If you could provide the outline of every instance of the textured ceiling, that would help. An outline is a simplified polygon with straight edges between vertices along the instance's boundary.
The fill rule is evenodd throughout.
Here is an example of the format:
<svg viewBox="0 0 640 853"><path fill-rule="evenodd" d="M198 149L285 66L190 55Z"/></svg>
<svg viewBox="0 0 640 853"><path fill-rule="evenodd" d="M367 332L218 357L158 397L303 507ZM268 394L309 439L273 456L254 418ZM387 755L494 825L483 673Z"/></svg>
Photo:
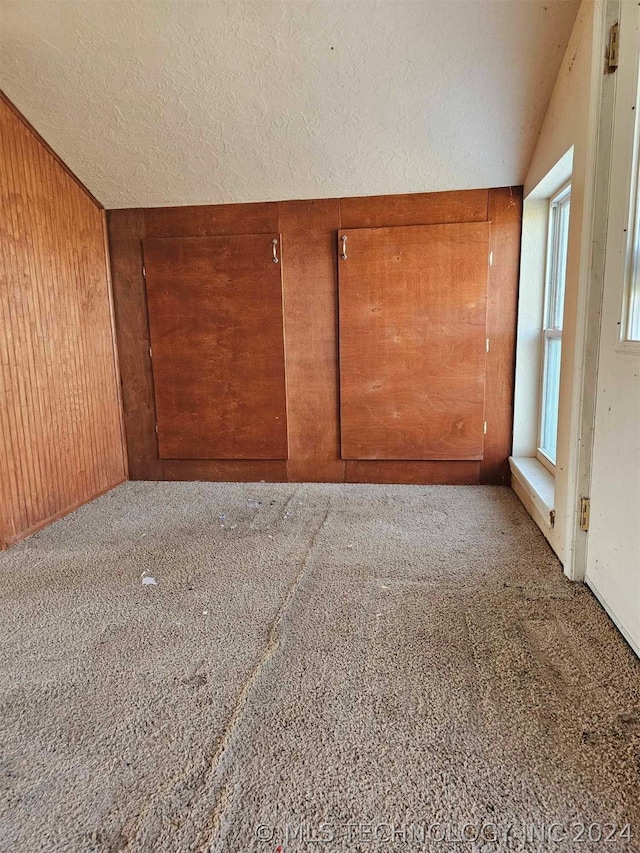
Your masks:
<svg viewBox="0 0 640 853"><path fill-rule="evenodd" d="M0 82L6 93L94 194L108 207L152 206L431 191L522 183L577 9L577 0L485 0L322 2L187 2L20 2L0 1Z"/></svg>

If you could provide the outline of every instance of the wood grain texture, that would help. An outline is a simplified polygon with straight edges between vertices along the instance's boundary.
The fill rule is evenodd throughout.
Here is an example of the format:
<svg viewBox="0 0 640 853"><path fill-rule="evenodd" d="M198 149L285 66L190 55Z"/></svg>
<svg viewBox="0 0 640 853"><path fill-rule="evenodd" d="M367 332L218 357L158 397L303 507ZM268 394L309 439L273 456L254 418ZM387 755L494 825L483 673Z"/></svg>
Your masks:
<svg viewBox="0 0 640 853"><path fill-rule="evenodd" d="M272 240L281 240L277 234L242 236L144 239L144 254L160 459L286 459L288 455L286 389L285 385L281 263L274 263Z"/></svg>
<svg viewBox="0 0 640 853"><path fill-rule="evenodd" d="M337 340L336 231L339 226L339 201L330 200L280 202L279 226L283 236L283 272L287 366L289 449L288 476L291 481L343 481L345 465L340 458Z"/></svg>
<svg viewBox="0 0 640 853"><path fill-rule="evenodd" d="M111 490L115 486L119 485L126 481L126 475L123 479L91 495L89 499L83 498L49 516L38 521L30 527L22 530L7 538L6 542L4 542L3 548L8 548L30 536L42 529L72 513L87 503L97 498Z"/></svg>
<svg viewBox="0 0 640 853"><path fill-rule="evenodd" d="M201 481L224 482L288 482L287 460L183 460L163 460L164 479L168 481Z"/></svg>
<svg viewBox="0 0 640 853"><path fill-rule="evenodd" d="M478 190L409 194L386 196L340 198L341 220L341 228L346 229L419 225L486 221L488 217L488 190Z"/></svg>
<svg viewBox="0 0 640 853"><path fill-rule="evenodd" d="M491 484L510 484L508 458L512 450L515 368L516 332L523 199L521 187L507 188L489 190L489 215L491 222L491 249L493 253L493 263L489 275L487 322L487 334L490 339L490 348L487 358L486 403L487 434L485 438L484 457L480 467L480 482Z"/></svg>
<svg viewBox="0 0 640 853"><path fill-rule="evenodd" d="M513 369L512 343L515 337L518 264L515 249L519 246L521 208L510 207L512 200L521 198L521 189L506 189L364 198L156 209L140 211L146 224L146 236L169 237L281 232L282 243L285 338L289 424L289 458L283 475L281 462L214 460L158 460L154 418L141 417L154 409L151 373L146 381L137 378L136 407L127 396L128 379L123 378L129 452L133 477L162 476L171 479L245 479L338 481L360 479L366 482L430 482L478 482L480 469L484 482L503 482L511 436ZM482 462L348 461L340 460L339 439L336 312L337 288L336 242L339 228L360 228L484 221L494 219L494 265L491 270L487 309L487 334L494 337L486 365L486 414L489 425ZM133 290L117 312L123 376L137 370L144 374L148 343L136 312L134 290L144 306L141 241L144 235L139 226L131 224L131 239L114 239L114 223L120 215L134 215L132 211L109 211L114 289L118 298L120 280L115 270L121 262L131 267L128 282ZM496 201L508 198L508 225ZM140 414L140 430L135 429L136 411ZM163 464L160 475L148 473ZM493 197L493 213L489 217L489 200ZM123 349L132 352L129 365ZM125 224L119 237L127 236Z"/></svg>
<svg viewBox="0 0 640 853"><path fill-rule="evenodd" d="M22 114L1 89L0 91L0 101L13 112L18 119L40 145L43 150L50 155L50 156L68 176L99 209L103 209L103 205L98 201L88 189L72 171L54 150Z"/></svg>
<svg viewBox="0 0 640 853"><path fill-rule="evenodd" d="M265 203L210 205L146 209L144 213L146 237L190 237L272 233L278 231L278 203Z"/></svg>
<svg viewBox="0 0 640 853"><path fill-rule="evenodd" d="M126 432L124 420L122 385L116 329L115 307L110 263L107 219L105 209L101 207L101 214L102 234L109 315L112 350L114 362L115 381L118 407L121 445L124 462L124 479L129 480L128 461L126 447Z"/></svg>
<svg viewBox="0 0 640 853"><path fill-rule="evenodd" d="M0 328L0 498L2 505L0 539L10 544L124 480L126 475L106 257L103 211L4 99L0 103L0 159L1 253Z"/></svg>
<svg viewBox="0 0 640 853"><path fill-rule="evenodd" d="M345 464L345 482L356 483L378 483L418 485L422 484L445 485L472 485L478 483L480 462L474 461L397 461L347 460Z"/></svg>
<svg viewBox="0 0 640 853"><path fill-rule="evenodd" d="M163 468L158 456L157 438L155 430L156 415L150 352L150 341L146 295L143 273L142 241L144 237L144 214L142 210L119 210L106 213L110 240L111 274L113 283L117 338L119 347L124 417L127 443L129 475L132 479L163 480Z"/></svg>
<svg viewBox="0 0 640 853"><path fill-rule="evenodd" d="M486 315L486 296L489 256L489 223L465 223L339 231L347 237L347 259L339 262L340 373L342 459L416 460L481 459L483 451Z"/></svg>

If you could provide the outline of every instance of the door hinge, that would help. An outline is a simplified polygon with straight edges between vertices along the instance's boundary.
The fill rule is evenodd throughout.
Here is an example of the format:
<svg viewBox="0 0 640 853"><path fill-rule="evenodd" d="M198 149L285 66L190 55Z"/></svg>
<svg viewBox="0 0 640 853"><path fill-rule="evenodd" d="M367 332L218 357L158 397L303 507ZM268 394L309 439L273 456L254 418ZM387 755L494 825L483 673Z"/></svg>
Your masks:
<svg viewBox="0 0 640 853"><path fill-rule="evenodd" d="M155 427L155 431L157 435L158 433L158 425L156 422Z"/></svg>
<svg viewBox="0 0 640 853"><path fill-rule="evenodd" d="M146 281L146 267L143 263L142 270L143 277Z"/></svg>
<svg viewBox="0 0 640 853"><path fill-rule="evenodd" d="M581 498L580 507L580 529L585 532L589 530L590 516L590 498Z"/></svg>
<svg viewBox="0 0 640 853"><path fill-rule="evenodd" d="M150 345L149 350L149 355L152 360L152 348Z"/></svg>
<svg viewBox="0 0 640 853"><path fill-rule="evenodd" d="M490 350L490 340L487 336L485 344L487 354Z"/></svg>
<svg viewBox="0 0 640 853"><path fill-rule="evenodd" d="M608 73L613 73L617 68L619 64L619 23L615 23L610 30L607 57Z"/></svg>
<svg viewBox="0 0 640 853"><path fill-rule="evenodd" d="M554 528L555 524L556 511L554 509L549 512L549 524L551 528Z"/></svg>
<svg viewBox="0 0 640 853"><path fill-rule="evenodd" d="M486 435L487 433L487 421L484 421L483 424L483 434Z"/></svg>
<svg viewBox="0 0 640 853"><path fill-rule="evenodd" d="M492 249L489 254L489 266L491 267L493 266L493 262L494 254Z"/></svg>

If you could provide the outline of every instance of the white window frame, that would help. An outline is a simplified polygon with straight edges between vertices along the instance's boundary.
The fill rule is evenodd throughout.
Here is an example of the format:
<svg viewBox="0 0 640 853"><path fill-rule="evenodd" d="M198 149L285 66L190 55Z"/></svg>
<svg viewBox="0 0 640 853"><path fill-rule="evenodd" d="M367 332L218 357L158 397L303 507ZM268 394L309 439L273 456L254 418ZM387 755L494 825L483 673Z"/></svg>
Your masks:
<svg viewBox="0 0 640 853"><path fill-rule="evenodd" d="M547 342L554 339L562 341L563 319L559 325L556 322L559 293L558 264L560 250L564 250L565 254L564 265L566 274L566 257L567 245L561 246L557 211L571 203L571 178L557 190L549 200L549 213L547 247L547 255L543 317L541 336L541 361L536 454L538 460L555 476L556 463L545 451L542 446L542 441L545 413L545 389L547 377ZM562 296L563 302L566 281L562 285ZM561 305L561 317L565 308Z"/></svg>
<svg viewBox="0 0 640 853"><path fill-rule="evenodd" d="M639 72L634 81L635 91L635 107L629 110L627 118L631 125L629 153L630 157L629 192L624 269L624 285L621 312L619 349L629 353L640 354L640 180L639 176L640 166L640 117L637 112L640 108L640 39L637 34L634 68L639 68ZM632 327L634 316L638 325L638 337L632 337Z"/></svg>

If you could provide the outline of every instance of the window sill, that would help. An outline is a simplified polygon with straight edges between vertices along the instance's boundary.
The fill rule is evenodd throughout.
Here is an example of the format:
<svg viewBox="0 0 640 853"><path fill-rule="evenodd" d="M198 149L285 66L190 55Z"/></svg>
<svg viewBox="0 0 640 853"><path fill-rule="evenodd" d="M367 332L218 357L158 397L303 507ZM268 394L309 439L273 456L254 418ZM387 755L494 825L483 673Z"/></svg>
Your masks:
<svg viewBox="0 0 640 853"><path fill-rule="evenodd" d="M535 458L525 457L510 457L509 462L512 475L512 488L548 540L553 527L553 518L555 498L555 480L553 476L545 466Z"/></svg>
<svg viewBox="0 0 640 853"><path fill-rule="evenodd" d="M615 351L621 353L628 355L633 355L637 356L640 355L640 341L620 341L615 348Z"/></svg>
<svg viewBox="0 0 640 853"><path fill-rule="evenodd" d="M555 463L547 456L543 450L539 449L535 458L551 475L553 479L555 476ZM522 458L526 461L530 461L527 458Z"/></svg>

